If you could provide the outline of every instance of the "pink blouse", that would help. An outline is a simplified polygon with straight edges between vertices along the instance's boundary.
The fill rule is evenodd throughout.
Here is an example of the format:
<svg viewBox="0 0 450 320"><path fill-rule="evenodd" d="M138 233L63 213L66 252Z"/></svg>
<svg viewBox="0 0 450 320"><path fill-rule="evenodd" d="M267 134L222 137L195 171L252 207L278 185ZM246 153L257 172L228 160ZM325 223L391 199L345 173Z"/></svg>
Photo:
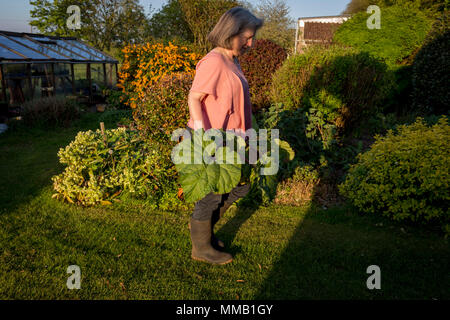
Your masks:
<svg viewBox="0 0 450 320"><path fill-rule="evenodd" d="M229 130L233 129L244 132L252 127L252 112L248 82L243 74L242 69L219 53L214 51L210 51L197 63L195 76L190 91L205 93L208 94L202 101L203 126L206 131L211 128ZM187 124L190 128L194 128L194 123L191 117Z"/></svg>

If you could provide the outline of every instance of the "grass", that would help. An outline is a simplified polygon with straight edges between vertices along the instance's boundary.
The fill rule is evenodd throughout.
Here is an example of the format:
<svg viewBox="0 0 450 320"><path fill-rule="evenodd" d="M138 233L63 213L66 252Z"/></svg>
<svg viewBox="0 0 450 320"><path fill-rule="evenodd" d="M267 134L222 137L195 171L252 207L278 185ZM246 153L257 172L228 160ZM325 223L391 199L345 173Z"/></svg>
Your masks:
<svg viewBox="0 0 450 320"><path fill-rule="evenodd" d="M126 201L105 207L81 208L52 199L51 177L63 169L56 156L58 149L69 143L79 130L98 128L98 114L88 114L68 128L49 130L27 130L23 128L0 135L0 172L3 182L0 189L0 299L450 299L450 251L449 240L433 230L391 222L382 217L362 215L349 206L337 207L323 210L314 206L294 207L275 205L254 210L233 206L218 224L217 233L235 257L233 263L223 266L213 266L190 259L190 242L187 224L191 212L160 212L147 209L145 201ZM66 286L68 265L80 265L82 275L81 290L69 290ZM366 286L367 275L366 270L369 265L378 265L381 270L381 290L368 290Z"/></svg>

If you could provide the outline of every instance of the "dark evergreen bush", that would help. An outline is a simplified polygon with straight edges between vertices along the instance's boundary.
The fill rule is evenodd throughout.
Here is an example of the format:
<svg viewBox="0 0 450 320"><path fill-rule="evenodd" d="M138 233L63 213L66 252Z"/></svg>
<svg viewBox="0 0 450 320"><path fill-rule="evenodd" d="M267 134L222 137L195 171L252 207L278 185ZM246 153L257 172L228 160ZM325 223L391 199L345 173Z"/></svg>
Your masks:
<svg viewBox="0 0 450 320"><path fill-rule="evenodd" d="M414 109L421 113L430 114L448 114L450 103L450 93L449 89L450 77L450 30L448 27L448 16L445 18L447 21L438 20L430 36L430 40L420 49L415 58L412 69L412 96Z"/></svg>

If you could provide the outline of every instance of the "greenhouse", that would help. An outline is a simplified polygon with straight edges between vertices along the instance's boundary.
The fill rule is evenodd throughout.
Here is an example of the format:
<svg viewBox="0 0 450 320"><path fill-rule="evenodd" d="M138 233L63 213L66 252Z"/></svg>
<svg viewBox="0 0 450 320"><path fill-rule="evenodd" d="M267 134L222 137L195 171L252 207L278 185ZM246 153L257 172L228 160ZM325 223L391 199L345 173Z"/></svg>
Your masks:
<svg viewBox="0 0 450 320"><path fill-rule="evenodd" d="M79 98L83 98L89 103L95 103L96 97L100 96L102 88L113 88L117 81L118 61L105 53L94 48L83 41L73 37L46 36L32 33L20 33L0 30L0 102L2 109L10 107L19 107L23 102L37 98L55 95L75 96Z"/></svg>

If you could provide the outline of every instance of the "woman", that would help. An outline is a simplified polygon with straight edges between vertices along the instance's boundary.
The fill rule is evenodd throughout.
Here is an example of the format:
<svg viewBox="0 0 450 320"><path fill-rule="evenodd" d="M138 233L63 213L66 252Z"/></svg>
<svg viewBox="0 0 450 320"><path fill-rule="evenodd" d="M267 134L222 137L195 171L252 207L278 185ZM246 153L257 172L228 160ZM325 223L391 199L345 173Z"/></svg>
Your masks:
<svg viewBox="0 0 450 320"><path fill-rule="evenodd" d="M223 14L214 28L208 36L208 39L215 47L197 63L195 75L188 99L190 114L190 119L187 125L188 129L195 130L202 128L206 131L211 128L229 130L234 130L236 134L242 134L252 126L252 118L250 98L248 83L239 64L237 57L243 54L252 47L255 34L264 22L242 7L234 7ZM235 201L247 194L249 190L249 185L238 185L228 194L220 194L210 193L202 199L196 202L190 222L190 227L192 246L192 258L215 264L225 264L231 262L233 258L231 254L223 252L224 243L214 236L214 226L228 207L232 205Z"/></svg>

